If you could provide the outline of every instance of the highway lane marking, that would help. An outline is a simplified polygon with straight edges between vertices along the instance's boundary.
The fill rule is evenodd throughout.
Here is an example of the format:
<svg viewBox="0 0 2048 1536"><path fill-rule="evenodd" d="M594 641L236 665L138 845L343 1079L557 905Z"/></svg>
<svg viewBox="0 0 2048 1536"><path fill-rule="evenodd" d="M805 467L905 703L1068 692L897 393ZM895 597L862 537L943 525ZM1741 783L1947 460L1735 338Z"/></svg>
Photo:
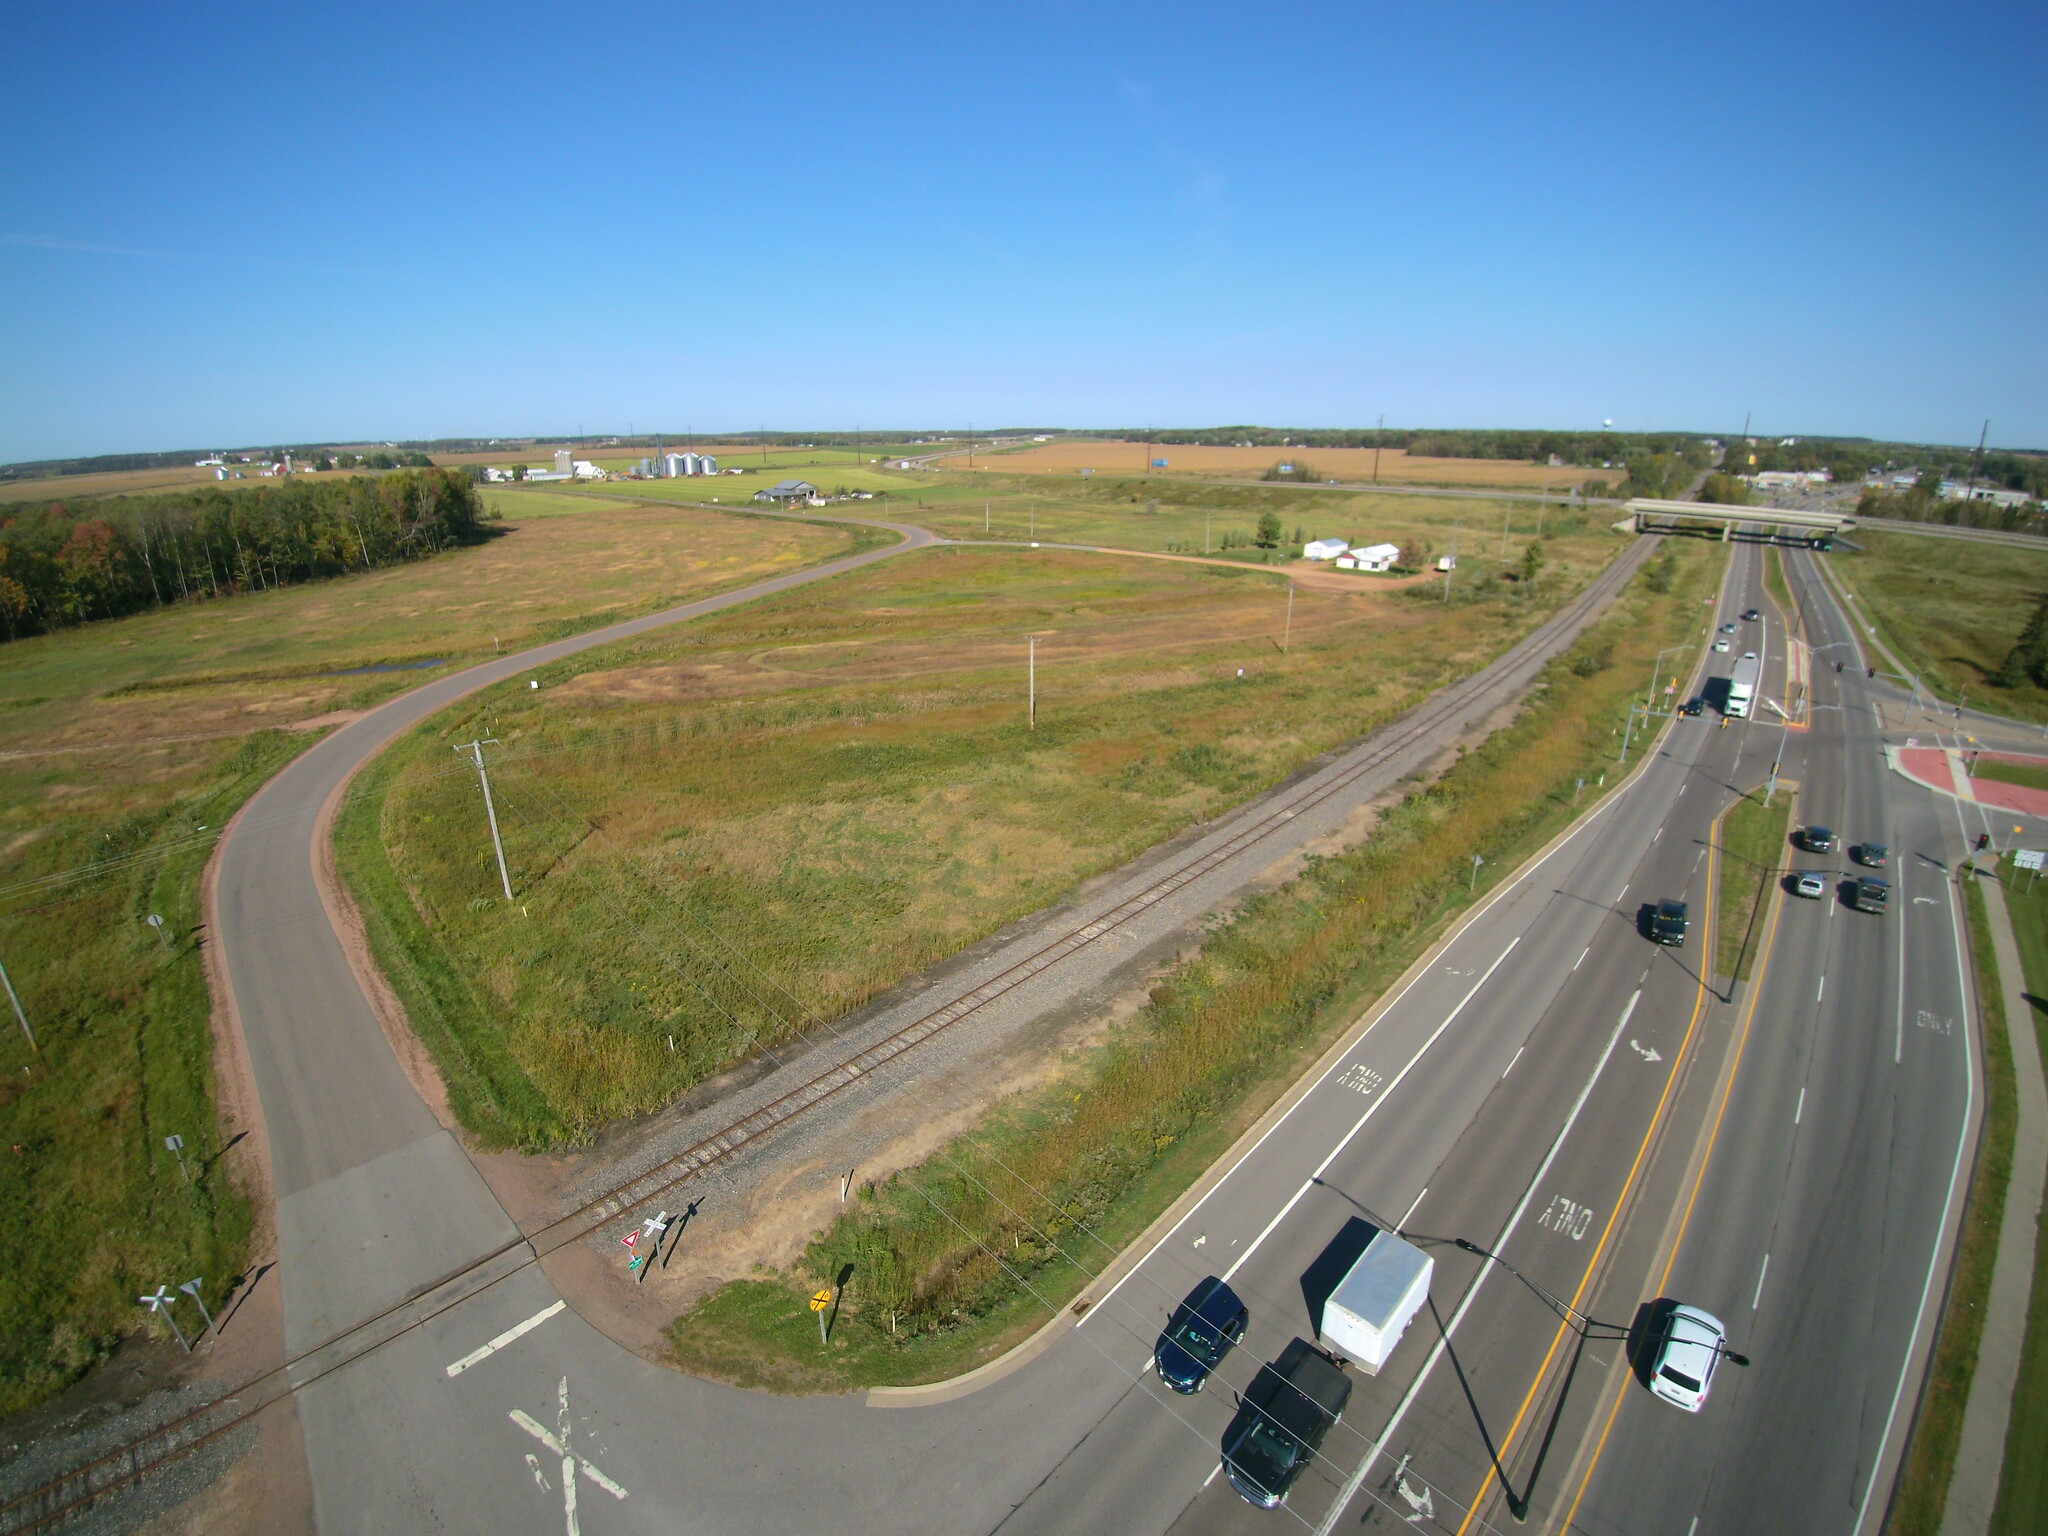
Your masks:
<svg viewBox="0 0 2048 1536"><path fill-rule="evenodd" d="M1824 998L1825 978L1824 972L1820 977L1816 997L1817 1004Z"/></svg>
<svg viewBox="0 0 2048 1536"><path fill-rule="evenodd" d="M566 1301L558 1298L553 1304L496 1336L475 1350L445 1367L446 1375L451 1379L481 1362L544 1323L565 1309Z"/></svg>
<svg viewBox="0 0 2048 1536"><path fill-rule="evenodd" d="M1942 1248L1940 1234L1948 1230L1949 1218L1970 1138L1967 1134L1974 1105L1974 1065L1966 1037L1962 1055L1965 1072L1965 1097L1956 1153L1915 1321L1914 1328L1902 1360L1901 1370L1878 1447L1878 1453L1851 1536L1860 1536L1879 1482L1885 1446L1889 1443L1908 1375L1917 1352ZM1966 1018L1969 1002L1966 964L1957 902L1951 908L1957 984L1963 1013Z"/></svg>
<svg viewBox="0 0 2048 1536"><path fill-rule="evenodd" d="M1502 1080L1511 1072L1514 1065L1518 1062L1526 1047L1519 1047L1507 1067L1501 1075Z"/></svg>
<svg viewBox="0 0 2048 1536"><path fill-rule="evenodd" d="M1764 1256L1752 1304L1753 1312L1758 1309L1770 1258L1768 1251Z"/></svg>
<svg viewBox="0 0 2048 1536"><path fill-rule="evenodd" d="M1664 827L1661 825L1653 836L1653 844L1660 839Z"/></svg>
<svg viewBox="0 0 2048 1536"><path fill-rule="evenodd" d="M1898 929L1899 933L1897 948L1898 953L1895 1028L1895 1066L1903 1063L1903 1032L1906 952L1905 925L1906 908L1902 906L1899 913ZM1901 869L1900 890L1904 890L1904 870Z"/></svg>
<svg viewBox="0 0 2048 1536"><path fill-rule="evenodd" d="M1582 952L1581 956L1574 963L1571 971L1575 972L1583 962L1590 952L1590 944Z"/></svg>
<svg viewBox="0 0 2048 1536"><path fill-rule="evenodd" d="M1222 1463L1220 1460L1205 1479L1202 1485L1204 1489L1208 1488L1222 1470Z"/></svg>
<svg viewBox="0 0 2048 1536"><path fill-rule="evenodd" d="M1415 1379L1401 1399L1389 1421L1347 1481L1316 1530L1316 1536L1328 1536L1426 1384L1434 1368L1446 1351L1450 1340L1496 1266L1483 1265ZM1633 993L1592 1072L1537 1171L1502 1230L1489 1245L1496 1253L1505 1247L1544 1181L1616 1048L1641 995L1640 989Z"/></svg>
<svg viewBox="0 0 2048 1536"><path fill-rule="evenodd" d="M1623 886L1615 899L1616 904L1624 900L1632 882Z"/></svg>
<svg viewBox="0 0 2048 1536"><path fill-rule="evenodd" d="M1408 1221L1429 1191L1426 1185L1415 1199L1397 1224L1397 1229L1405 1229Z"/></svg>
<svg viewBox="0 0 2048 1536"><path fill-rule="evenodd" d="M1664 1295L1700 1191L1704 1184L1727 1105L1733 1097L1741 1063L1773 953L1778 926L1785 904L1781 891L1772 896L1771 919L1762 945L1728 1075L1687 1200L1656 1288L1658 1295ZM1569 1530L1601 1458L1615 1419L1626 1395L1626 1382L1616 1396L1561 1527Z"/></svg>
<svg viewBox="0 0 2048 1536"><path fill-rule="evenodd" d="M1223 1275L1223 1281L1229 1281L1344 1150L1399 1085L1519 944L1518 934L1403 1067L1383 1094L1372 1103L1327 1155L1310 1176Z"/></svg>
<svg viewBox="0 0 2048 1536"><path fill-rule="evenodd" d="M1807 1089L1803 1086L1800 1090L1797 1104L1795 1108L1795 1114L1794 1121L1795 1125L1800 1124L1803 1113L1803 1106Z"/></svg>

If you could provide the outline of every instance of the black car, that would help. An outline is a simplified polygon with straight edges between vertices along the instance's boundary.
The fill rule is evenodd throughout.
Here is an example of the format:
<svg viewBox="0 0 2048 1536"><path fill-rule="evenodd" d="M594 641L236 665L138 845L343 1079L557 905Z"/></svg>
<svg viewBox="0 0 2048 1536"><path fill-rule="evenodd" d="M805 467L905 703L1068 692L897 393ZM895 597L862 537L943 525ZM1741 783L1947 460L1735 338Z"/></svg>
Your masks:
<svg viewBox="0 0 2048 1536"><path fill-rule="evenodd" d="M1211 1275L1200 1282L1176 1308L1155 1346L1154 1364L1162 1381L1178 1393L1200 1392L1207 1378L1233 1346L1242 1338L1248 1321L1248 1308L1223 1280Z"/></svg>
<svg viewBox="0 0 2048 1536"><path fill-rule="evenodd" d="M1835 836L1831 829L1824 826L1810 825L1801 832L1801 844L1808 852L1821 853L1832 852L1836 847Z"/></svg>
<svg viewBox="0 0 2048 1536"><path fill-rule="evenodd" d="M1889 853L1887 846L1879 843L1863 843L1852 851L1858 863L1871 868L1884 868L1888 865Z"/></svg>
<svg viewBox="0 0 2048 1536"><path fill-rule="evenodd" d="M1703 713L1705 700L1699 697L1693 697L1684 702L1680 707L1679 713L1687 717L1698 717Z"/></svg>
<svg viewBox="0 0 2048 1536"><path fill-rule="evenodd" d="M1262 1367L1238 1403L1237 1411L1222 1439L1222 1463L1234 1488L1249 1502L1261 1508L1276 1508L1304 1467L1312 1460L1330 1426L1340 1419L1352 1385L1341 1369L1304 1339L1292 1338L1277 1360Z"/></svg>
<svg viewBox="0 0 2048 1536"><path fill-rule="evenodd" d="M1683 946L1688 931L1688 910L1684 901L1662 900L1649 912L1649 935L1656 943L1672 946Z"/></svg>
<svg viewBox="0 0 2048 1536"><path fill-rule="evenodd" d="M1754 608L1749 608L1742 613L1741 618L1745 621L1755 622L1761 618L1760 610Z"/></svg>

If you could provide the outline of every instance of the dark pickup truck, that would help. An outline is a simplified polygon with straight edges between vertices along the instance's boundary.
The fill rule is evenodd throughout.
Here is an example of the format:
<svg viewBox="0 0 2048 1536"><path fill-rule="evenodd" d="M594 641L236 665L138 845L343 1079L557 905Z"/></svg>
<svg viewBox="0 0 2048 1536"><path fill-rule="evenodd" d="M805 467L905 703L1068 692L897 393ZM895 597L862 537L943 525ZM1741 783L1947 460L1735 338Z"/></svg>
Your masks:
<svg viewBox="0 0 2048 1536"><path fill-rule="evenodd" d="M1890 887L1886 880L1871 875L1855 878L1851 883L1851 903L1857 910L1881 914L1888 910Z"/></svg>
<svg viewBox="0 0 2048 1536"><path fill-rule="evenodd" d="M1263 1365L1238 1403L1237 1411L1221 1440L1222 1460L1232 1485L1249 1502L1263 1509L1279 1506L1294 1480L1315 1454L1330 1426L1339 1421L1352 1385L1341 1369L1309 1343L1298 1337L1291 1340L1275 1362Z"/></svg>

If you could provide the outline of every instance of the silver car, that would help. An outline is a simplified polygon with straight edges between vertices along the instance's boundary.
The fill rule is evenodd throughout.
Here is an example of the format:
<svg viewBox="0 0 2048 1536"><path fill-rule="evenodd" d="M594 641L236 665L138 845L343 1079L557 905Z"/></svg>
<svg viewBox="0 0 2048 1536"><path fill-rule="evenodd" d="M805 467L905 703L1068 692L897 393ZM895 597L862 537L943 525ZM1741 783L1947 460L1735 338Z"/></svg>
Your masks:
<svg viewBox="0 0 2048 1536"><path fill-rule="evenodd" d="M1799 876L1795 885L1796 894L1804 898L1817 899L1825 896L1827 887L1825 878L1817 873L1808 872Z"/></svg>
<svg viewBox="0 0 2048 1536"><path fill-rule="evenodd" d="M1672 1309L1654 1363L1649 1384L1654 1395L1688 1412L1699 1412L1707 1400L1714 1370L1722 1353L1726 1334L1720 1322L1706 1311L1681 1303Z"/></svg>

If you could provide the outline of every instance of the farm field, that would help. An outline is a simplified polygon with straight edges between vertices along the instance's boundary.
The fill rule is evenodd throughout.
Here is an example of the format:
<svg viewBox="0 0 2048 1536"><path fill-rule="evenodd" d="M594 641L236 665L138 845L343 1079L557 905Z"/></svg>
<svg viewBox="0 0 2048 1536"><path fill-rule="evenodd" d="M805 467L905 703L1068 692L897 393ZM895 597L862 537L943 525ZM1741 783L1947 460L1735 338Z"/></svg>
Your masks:
<svg viewBox="0 0 2048 1536"><path fill-rule="evenodd" d="M0 505L116 495L128 495L181 488L214 481L214 470L185 466L0 481ZM247 466L247 473L254 479L254 466Z"/></svg>
<svg viewBox="0 0 2048 1536"><path fill-rule="evenodd" d="M383 962L441 1067L458 1114L486 1142L535 1148L585 1140L606 1123L655 1109L759 1047L850 1009L1192 823L1246 797L1485 661L1551 611L1622 546L1605 533L1561 540L1539 583L1473 580L1447 605L1397 589L1295 594L1290 651L1280 573L1052 551L931 550L552 668L537 693L506 688L453 708L385 754L342 819L337 844ZM497 901L472 787L445 771L446 742L482 729L505 743L492 774L519 916ZM732 946L773 984L736 993L704 956ZM1026 634L1037 639L1038 729L1026 728Z"/></svg>
<svg viewBox="0 0 2048 1536"><path fill-rule="evenodd" d="M1348 482L1371 481L1376 450L1365 448L1313 448L1291 449L1151 444L1121 440L1067 439L996 453L983 463L978 454L974 473L1076 474L1085 467L1097 474L1198 476L1218 478L1258 478L1282 462L1313 468L1325 478ZM1624 471L1570 466L1555 468L1524 461L1411 457L1403 450L1387 449L1379 452L1379 475L1381 482L1562 492L1592 480L1619 481ZM965 472L963 459L947 458L945 469ZM1155 458L1169 461L1164 471L1149 467Z"/></svg>
<svg viewBox="0 0 2048 1536"><path fill-rule="evenodd" d="M152 612L0 645L0 953L41 1045L34 1051L9 1017L0 1045L0 1135L18 1151L0 1162L0 1412L21 1408L61 1388L141 1323L134 1296L164 1280L205 1275L215 1301L245 1257L251 1212L233 1182L241 1155L220 1146L199 928L198 880L221 824L337 710L359 709L430 674L421 670L351 671L386 663L488 655L495 635L508 645L584 627L833 555L880 536L665 509L620 508L570 500L565 515L514 517L500 537L432 559L322 582ZM166 1133L183 1136L189 1185L162 1141ZM93 1262L78 1261L78 1233L92 1232ZM143 919L163 916L162 939Z"/></svg>
<svg viewBox="0 0 2048 1536"><path fill-rule="evenodd" d="M1991 683L2048 585L2048 552L2000 545L1986 545L1874 531L1867 524L1854 535L1863 552L1840 550L1829 556L1830 569L1858 598L1864 617L1875 622L1883 639L1942 697L1952 700L1965 696L1971 705L2032 721L2048 721L2048 691L2029 685L2007 690Z"/></svg>

